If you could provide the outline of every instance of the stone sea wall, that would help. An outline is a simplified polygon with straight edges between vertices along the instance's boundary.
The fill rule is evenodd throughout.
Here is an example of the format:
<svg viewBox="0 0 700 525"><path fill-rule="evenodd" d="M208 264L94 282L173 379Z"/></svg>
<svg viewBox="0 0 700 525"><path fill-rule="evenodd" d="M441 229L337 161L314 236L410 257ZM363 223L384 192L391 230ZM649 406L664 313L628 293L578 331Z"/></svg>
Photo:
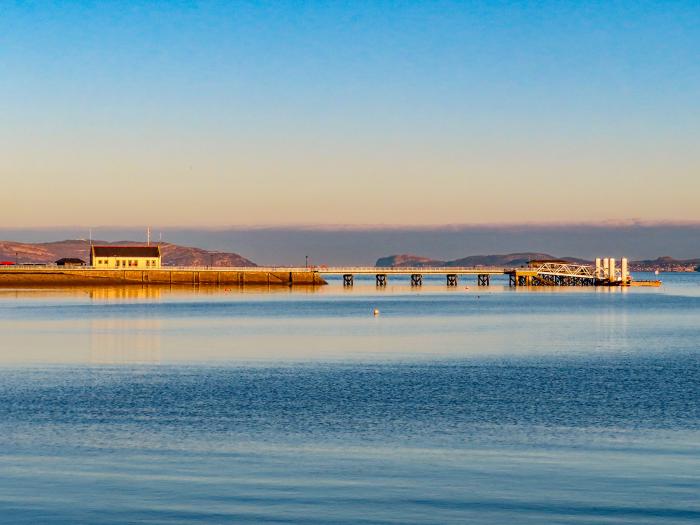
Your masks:
<svg viewBox="0 0 700 525"><path fill-rule="evenodd" d="M64 269L16 269L0 270L0 287L37 286L86 286L144 284L211 285L271 285L280 286L303 285L323 285L328 283L317 273L312 271L283 271L247 270L243 271L208 269L174 269L165 268L146 270L100 270L88 268Z"/></svg>

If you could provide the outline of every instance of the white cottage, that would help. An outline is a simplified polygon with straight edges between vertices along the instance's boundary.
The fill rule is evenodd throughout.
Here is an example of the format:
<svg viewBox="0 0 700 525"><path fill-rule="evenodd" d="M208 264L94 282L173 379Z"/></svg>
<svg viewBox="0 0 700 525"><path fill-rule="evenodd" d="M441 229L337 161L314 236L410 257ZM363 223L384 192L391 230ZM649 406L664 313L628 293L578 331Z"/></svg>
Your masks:
<svg viewBox="0 0 700 525"><path fill-rule="evenodd" d="M90 258L90 265L95 268L100 269L138 269L161 268L161 255L159 246L128 246L108 245L98 246L96 245L91 247Z"/></svg>

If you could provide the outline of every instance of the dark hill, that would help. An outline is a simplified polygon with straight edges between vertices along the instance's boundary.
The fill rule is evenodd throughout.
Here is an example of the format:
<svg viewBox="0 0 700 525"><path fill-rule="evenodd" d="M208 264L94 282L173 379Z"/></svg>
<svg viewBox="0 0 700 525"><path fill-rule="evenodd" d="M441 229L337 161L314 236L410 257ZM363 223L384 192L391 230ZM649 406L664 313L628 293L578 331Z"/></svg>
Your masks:
<svg viewBox="0 0 700 525"><path fill-rule="evenodd" d="M519 253L488 255L475 255L449 261L445 261L409 254L395 255L379 258L375 265L379 267L440 266L455 267L459 266L470 267L480 266L501 267L507 268L512 267L526 266L530 260L561 260L583 264L591 264L591 261L574 257L556 257L546 253L532 252ZM653 271L657 270L675 272L700 271L700 258L679 260L668 256L664 256L654 259L635 261L630 261L630 269L634 271Z"/></svg>
<svg viewBox="0 0 700 525"><path fill-rule="evenodd" d="M376 266L382 267L432 266L446 266L450 267L469 266L513 267L527 265L529 261L533 260L554 259L561 259L546 253L532 252L524 252L522 253L486 255L475 255L449 261L444 261L408 254L394 255L377 259ZM582 260L568 257L563 259L573 262L580 262Z"/></svg>
<svg viewBox="0 0 700 525"><path fill-rule="evenodd" d="M439 261L424 257L408 254L400 254L380 258L377 260L375 266L380 267L409 267L432 266L441 266L446 263L443 261Z"/></svg>

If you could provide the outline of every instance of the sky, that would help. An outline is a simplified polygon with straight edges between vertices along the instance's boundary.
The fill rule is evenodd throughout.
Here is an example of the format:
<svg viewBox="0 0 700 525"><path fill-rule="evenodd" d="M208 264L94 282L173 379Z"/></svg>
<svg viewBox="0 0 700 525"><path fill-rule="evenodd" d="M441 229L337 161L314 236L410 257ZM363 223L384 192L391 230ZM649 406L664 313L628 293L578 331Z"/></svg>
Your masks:
<svg viewBox="0 0 700 525"><path fill-rule="evenodd" d="M156 1L42 1L0 2L0 226L7 228L70 227L198 228L332 226L407 226L597 223L608 221L700 222L700 3L696 1L479 2L411 1L336 2Z"/></svg>

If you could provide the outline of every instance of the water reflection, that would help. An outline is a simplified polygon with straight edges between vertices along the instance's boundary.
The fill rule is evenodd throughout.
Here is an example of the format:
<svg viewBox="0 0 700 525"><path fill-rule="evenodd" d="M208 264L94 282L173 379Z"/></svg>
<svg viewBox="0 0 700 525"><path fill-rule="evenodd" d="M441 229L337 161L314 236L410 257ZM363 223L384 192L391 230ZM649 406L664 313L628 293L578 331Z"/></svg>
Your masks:
<svg viewBox="0 0 700 525"><path fill-rule="evenodd" d="M339 281L324 287L267 287L145 286L17 290L0 290L0 364L47 363L139 364L146 363L395 359L526 355L530 354L615 353L657 349L672 339L681 351L688 345L687 333L694 333L699 305L695 292L700 276L685 284L686 277L669 293L666 289L560 288L452 287L428 279L420 289L397 283L378 290L371 279L358 279L353 288L345 289ZM379 316L371 315L375 307L381 311Z"/></svg>
<svg viewBox="0 0 700 525"><path fill-rule="evenodd" d="M86 290L91 300L102 302L108 301L141 300L159 300L164 290L162 287L147 286L139 287L130 286L128 287L111 287L93 288Z"/></svg>
<svg viewBox="0 0 700 525"><path fill-rule="evenodd" d="M160 320L155 318L144 318L138 319L113 317L115 318L96 319L90 320L90 363L95 364L156 364L161 362L161 335L162 329Z"/></svg>

